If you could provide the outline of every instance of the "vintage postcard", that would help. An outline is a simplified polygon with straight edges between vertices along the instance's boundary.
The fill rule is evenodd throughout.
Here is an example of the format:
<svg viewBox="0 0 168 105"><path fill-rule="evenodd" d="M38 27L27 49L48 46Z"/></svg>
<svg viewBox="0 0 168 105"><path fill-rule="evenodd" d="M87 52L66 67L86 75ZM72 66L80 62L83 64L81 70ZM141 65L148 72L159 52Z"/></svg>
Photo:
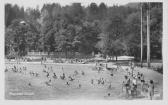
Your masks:
<svg viewBox="0 0 168 105"><path fill-rule="evenodd" d="M4 0L4 19L3 23L4 31L3 43L4 55L3 63L5 68L1 69L4 76L4 100L55 100L59 101L74 100L90 100L94 101L99 100L107 101L111 103L114 100L138 100L142 101L147 100L163 101L165 99L164 94L166 94L163 89L167 87L164 82L165 69L166 65L164 59L166 60L165 45L166 34L165 21L165 11L166 2L162 1L142 1L125 0L121 1L107 0L53 0Z"/></svg>

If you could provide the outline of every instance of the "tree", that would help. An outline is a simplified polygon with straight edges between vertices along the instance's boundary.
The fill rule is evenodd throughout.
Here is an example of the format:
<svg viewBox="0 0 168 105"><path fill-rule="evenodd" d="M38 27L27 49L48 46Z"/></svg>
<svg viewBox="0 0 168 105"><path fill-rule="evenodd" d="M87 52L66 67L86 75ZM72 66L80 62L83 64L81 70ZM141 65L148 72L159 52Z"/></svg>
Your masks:
<svg viewBox="0 0 168 105"><path fill-rule="evenodd" d="M79 48L79 52L85 54L90 54L94 51L96 51L96 47L95 47L97 43L99 40L98 35L100 34L100 30L97 26L89 24L86 24L88 25L82 27L82 29L79 33L78 39L77 37L76 40L77 38L80 43L77 44L80 44L78 48Z"/></svg>
<svg viewBox="0 0 168 105"><path fill-rule="evenodd" d="M116 16L111 17L109 21L109 24L107 24L106 31L109 33L110 37L109 35L110 39L115 40L119 38L123 37L125 26L124 27L124 22L121 16L120 15L116 15Z"/></svg>
<svg viewBox="0 0 168 105"><path fill-rule="evenodd" d="M140 57L140 52L139 54L140 50L140 28L141 30L140 26L141 28L140 24L141 26L140 21L140 12L135 12L137 13L133 13L128 16L126 20L127 34L125 35L125 39L127 43L128 47L128 54L134 56L136 57L134 58Z"/></svg>
<svg viewBox="0 0 168 105"><path fill-rule="evenodd" d="M20 24L20 20L15 20L12 22L14 23L9 26L11 31L13 34L12 36L7 36L8 35L10 34L8 33L7 32L6 37L13 37L11 41L13 43L9 43L12 45L16 52L18 52L18 55L21 56L25 55L26 51L25 52L26 48L26 45L25 47L26 43L26 32L27 32L26 28L27 26Z"/></svg>
<svg viewBox="0 0 168 105"><path fill-rule="evenodd" d="M79 3L73 3L72 5L62 6L59 4L54 3L50 4L44 4L41 10L37 9L29 8L25 10L23 8L16 5L6 4L5 7L5 53L9 54L11 46L16 52L18 51L21 53L29 51L36 51L57 52L67 53L72 52L78 52L87 55L93 53L102 52L105 56L110 55L110 56L127 55L135 56L138 60L140 53L140 13L138 5L130 6L125 5L121 6L114 5L109 7L102 3L98 6L96 3L92 3L88 6L84 7ZM150 26L151 42L151 56L159 55L161 56L162 30L162 3L151 3L151 22ZM143 34L147 34L146 25L146 3L143 3ZM143 36L144 42L144 53L146 53L146 40L146 36ZM25 27L21 26L19 22L24 20L27 24Z"/></svg>
<svg viewBox="0 0 168 105"><path fill-rule="evenodd" d="M150 23L151 37L151 60L152 58L155 59L161 59L162 57L162 33L163 29L162 28L163 24L162 15L163 17L162 8L162 4L160 3L152 3L150 4L151 6L151 11L150 9L151 13L150 11L151 17Z"/></svg>
<svg viewBox="0 0 168 105"><path fill-rule="evenodd" d="M117 39L119 40L114 40L116 41L111 42L109 55L115 56L116 58L116 62L117 60L117 56L122 55L125 51L126 50L124 44L121 40Z"/></svg>
<svg viewBox="0 0 168 105"><path fill-rule="evenodd" d="M99 19L99 9L96 3L91 3L89 7L88 8L88 15L87 13L88 20L94 21L93 20Z"/></svg>
<svg viewBox="0 0 168 105"><path fill-rule="evenodd" d="M14 6L10 4L5 4L5 26L8 27L14 19L24 19L24 8L22 7L21 9L18 5L14 5Z"/></svg>
<svg viewBox="0 0 168 105"><path fill-rule="evenodd" d="M34 50L36 49L38 45L37 46L38 38L38 34L34 29L29 23L19 19L14 19L16 20L13 20L12 24L5 30L7 30L5 36L6 41L8 40L7 38L11 39L10 40L9 42L6 42L6 45L9 46L9 45L13 48L16 53L17 51L19 56L23 56L30 50Z"/></svg>
<svg viewBox="0 0 168 105"><path fill-rule="evenodd" d="M104 41L105 41L104 43L106 47L103 50L103 51L105 55L108 54L110 56L116 56L116 60L117 60L117 56L120 55L121 55L121 52L122 54L124 50L124 46L122 44L123 37L124 33L123 34L125 25L123 20L121 16L119 15L115 15L112 17L108 20L107 19L105 23L108 23L103 25L105 25L105 32L106 36L104 37L106 37Z"/></svg>
<svg viewBox="0 0 168 105"><path fill-rule="evenodd" d="M102 2L99 6L99 12L100 18L101 20L107 18L106 15L107 17L107 6L103 3Z"/></svg>

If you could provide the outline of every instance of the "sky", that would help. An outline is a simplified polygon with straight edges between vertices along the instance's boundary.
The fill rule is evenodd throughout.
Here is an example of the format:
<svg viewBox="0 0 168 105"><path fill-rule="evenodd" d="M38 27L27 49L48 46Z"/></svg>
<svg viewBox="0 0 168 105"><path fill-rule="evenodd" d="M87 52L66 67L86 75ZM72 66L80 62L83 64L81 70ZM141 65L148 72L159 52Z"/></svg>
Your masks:
<svg viewBox="0 0 168 105"><path fill-rule="evenodd" d="M132 0L4 0L4 3L7 3L16 4L20 6L23 6L24 8L33 7L31 8L36 8L38 4L39 8L42 8L43 4L46 3L57 3L61 4L61 6L69 5L75 2L81 3L82 6L87 6L92 2L94 2L98 4L98 5L102 2L104 2L107 6L120 5L124 5L128 3L128 1L134 1Z"/></svg>

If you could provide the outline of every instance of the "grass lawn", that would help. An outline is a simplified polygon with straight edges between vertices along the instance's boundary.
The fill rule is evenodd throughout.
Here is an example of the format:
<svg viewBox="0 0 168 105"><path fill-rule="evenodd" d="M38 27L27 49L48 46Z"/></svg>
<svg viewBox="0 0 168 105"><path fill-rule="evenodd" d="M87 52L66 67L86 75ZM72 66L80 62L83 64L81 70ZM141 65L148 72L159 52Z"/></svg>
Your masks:
<svg viewBox="0 0 168 105"><path fill-rule="evenodd" d="M48 71L55 72L58 77L64 72L66 76L66 77L71 75L72 76L73 75L75 70L79 73L77 76L74 76L75 80L69 82L70 86L66 85L68 78L64 79L66 80L61 80L60 78L56 79L52 78L53 73L50 73L50 74L49 78L47 78L45 73L43 72L44 66L40 64L36 63L23 63L18 65L16 64L6 64L6 68L10 68L16 65L19 67L23 67L23 65L27 67L27 71L23 71L22 73L14 73L14 72L10 70L7 72L5 72L5 99L14 100L36 100L57 99L65 100L70 99L106 99L110 100L121 99L125 99L125 97L122 92L122 88L121 85L123 80L126 73L124 70L113 71L114 76L110 76L110 71L104 70L106 71L102 71L99 73L92 69L95 65L96 64L47 64L47 67ZM159 83L156 86L156 94L160 94L162 91L162 81L163 76L155 71L138 68L136 68L136 72L139 71L144 73L147 80L148 79L153 79ZM104 78L106 81L104 85L100 84L97 84L97 80L100 78ZM40 74L38 75L40 76L36 77L29 74L32 72L32 71ZM50 78L51 79L50 86L46 85L46 83L49 79ZM111 83L112 85L111 89L107 89ZM92 79L94 80L94 84L90 84ZM109 93L111 94L108 98L107 94ZM84 75L81 74L82 71L84 71ZM113 66L112 64L108 64L109 66ZM79 88L79 84L81 84L81 88ZM155 99L159 99L161 98L155 97ZM51 66L53 71L50 70ZM143 99L147 99L144 96Z"/></svg>

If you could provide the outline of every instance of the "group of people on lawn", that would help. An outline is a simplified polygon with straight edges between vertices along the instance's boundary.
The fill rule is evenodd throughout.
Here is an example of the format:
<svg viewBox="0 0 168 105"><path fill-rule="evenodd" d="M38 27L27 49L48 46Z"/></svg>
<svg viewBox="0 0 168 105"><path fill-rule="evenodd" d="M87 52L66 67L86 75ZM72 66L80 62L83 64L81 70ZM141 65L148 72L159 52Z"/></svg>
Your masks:
<svg viewBox="0 0 168 105"><path fill-rule="evenodd" d="M122 91L125 90L126 96L127 99L129 96L133 96L133 97L138 95L140 92L140 94L144 93L148 93L149 98L152 100L154 95L154 82L153 80L149 80L149 82L145 81L144 76L144 74L139 72L135 73L137 74L133 73L135 65L134 67L134 64L132 64L131 63L130 68L131 71L128 70L128 68L126 69L127 73L124 77L124 79L122 87Z"/></svg>

